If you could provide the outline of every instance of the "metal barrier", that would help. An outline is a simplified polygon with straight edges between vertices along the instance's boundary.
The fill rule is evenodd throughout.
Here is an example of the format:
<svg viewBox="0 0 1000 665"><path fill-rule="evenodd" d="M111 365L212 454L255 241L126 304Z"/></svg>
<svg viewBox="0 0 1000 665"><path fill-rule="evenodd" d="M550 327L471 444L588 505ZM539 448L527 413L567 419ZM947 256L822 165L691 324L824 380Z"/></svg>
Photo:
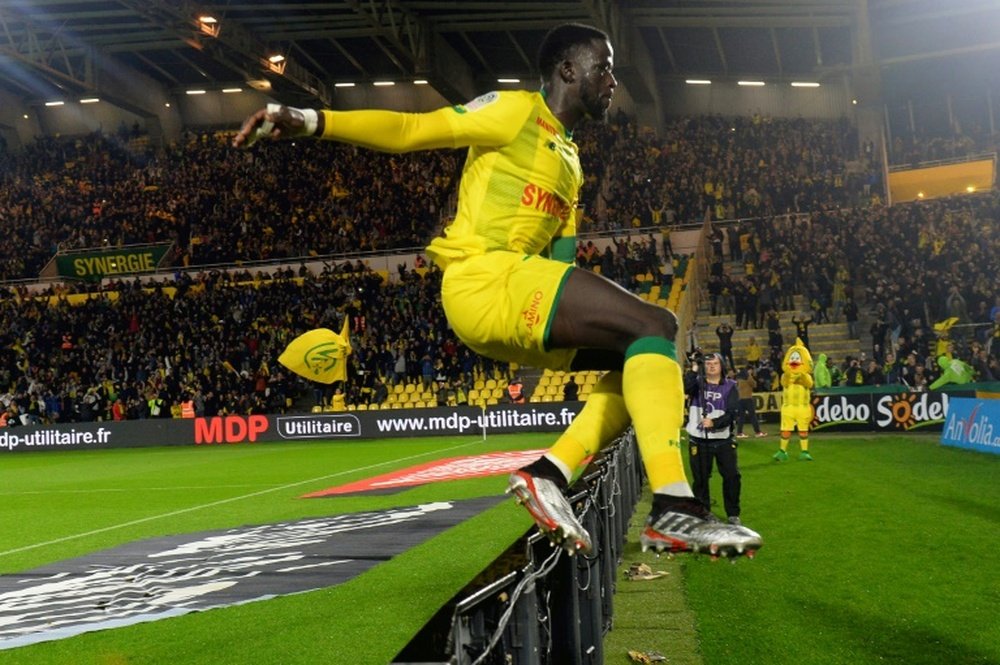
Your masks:
<svg viewBox="0 0 1000 665"><path fill-rule="evenodd" d="M454 610L449 645L452 665L492 665L497 664L528 665L598 665L603 663L603 637L611 627L616 575L630 519L641 494L643 473L633 434L631 430L594 460L583 476L571 489L574 493L569 498L583 524L592 536L594 551L589 555L570 556L560 548L553 548L545 536L535 531L527 540L528 564L522 569L508 574L459 602Z"/></svg>

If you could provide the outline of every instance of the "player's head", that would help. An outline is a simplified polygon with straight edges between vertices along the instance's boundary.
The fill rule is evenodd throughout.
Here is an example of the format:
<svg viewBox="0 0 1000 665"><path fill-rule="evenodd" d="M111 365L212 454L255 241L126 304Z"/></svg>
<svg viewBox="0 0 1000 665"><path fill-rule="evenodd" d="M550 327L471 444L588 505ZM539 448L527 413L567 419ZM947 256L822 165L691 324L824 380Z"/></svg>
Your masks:
<svg viewBox="0 0 1000 665"><path fill-rule="evenodd" d="M576 88L582 111L594 119L602 120L606 117L617 82L613 75L613 51L606 33L591 26L575 23L567 23L554 28L544 37L539 49L537 63L544 85L555 80Z"/></svg>

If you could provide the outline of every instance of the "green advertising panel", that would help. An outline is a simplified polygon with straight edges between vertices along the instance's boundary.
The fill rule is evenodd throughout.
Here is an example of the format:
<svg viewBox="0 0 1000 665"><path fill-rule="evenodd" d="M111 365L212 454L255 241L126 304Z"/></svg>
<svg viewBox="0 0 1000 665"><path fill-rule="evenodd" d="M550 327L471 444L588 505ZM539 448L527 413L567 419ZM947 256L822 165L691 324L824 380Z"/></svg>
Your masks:
<svg viewBox="0 0 1000 665"><path fill-rule="evenodd" d="M94 281L110 276L148 272L155 270L171 246L169 244L119 248L97 251L77 252L55 256L57 272L60 277Z"/></svg>

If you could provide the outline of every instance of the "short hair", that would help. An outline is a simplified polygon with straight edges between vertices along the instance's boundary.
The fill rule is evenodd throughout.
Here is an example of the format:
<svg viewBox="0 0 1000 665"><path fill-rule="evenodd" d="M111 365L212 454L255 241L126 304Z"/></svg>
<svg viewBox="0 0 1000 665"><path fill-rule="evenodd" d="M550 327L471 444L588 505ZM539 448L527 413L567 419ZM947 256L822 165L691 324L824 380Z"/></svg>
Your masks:
<svg viewBox="0 0 1000 665"><path fill-rule="evenodd" d="M555 27L549 31L543 39L538 51L537 64L540 74L544 77L549 76L558 65L566 59L572 49L580 45L589 43L594 40L609 40L607 33L595 27L578 23L567 23Z"/></svg>

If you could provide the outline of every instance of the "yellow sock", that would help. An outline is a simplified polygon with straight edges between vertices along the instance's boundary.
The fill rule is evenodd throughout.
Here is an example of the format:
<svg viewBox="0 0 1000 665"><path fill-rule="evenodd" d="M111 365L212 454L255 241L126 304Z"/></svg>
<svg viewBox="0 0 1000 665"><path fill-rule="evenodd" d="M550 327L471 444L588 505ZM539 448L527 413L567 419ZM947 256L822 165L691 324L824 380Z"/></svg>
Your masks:
<svg viewBox="0 0 1000 665"><path fill-rule="evenodd" d="M789 446L790 436L790 432L786 438L784 431L779 441L780 450L786 452Z"/></svg>
<svg viewBox="0 0 1000 665"><path fill-rule="evenodd" d="M800 435L800 446L802 451L804 452L808 451L809 446L809 442L808 437L804 437Z"/></svg>
<svg viewBox="0 0 1000 665"><path fill-rule="evenodd" d="M620 435L629 425L630 419L622 394L622 376L620 372L608 372L598 381L586 401L584 407L548 452L546 456L570 476L586 458L593 455Z"/></svg>
<svg viewBox="0 0 1000 665"><path fill-rule="evenodd" d="M626 350L622 384L624 400L632 420L642 458L653 492L678 496L692 496L682 459L679 435L684 416L683 412L684 396L681 368L674 359L676 352L673 342L661 337L646 337L636 341Z"/></svg>

